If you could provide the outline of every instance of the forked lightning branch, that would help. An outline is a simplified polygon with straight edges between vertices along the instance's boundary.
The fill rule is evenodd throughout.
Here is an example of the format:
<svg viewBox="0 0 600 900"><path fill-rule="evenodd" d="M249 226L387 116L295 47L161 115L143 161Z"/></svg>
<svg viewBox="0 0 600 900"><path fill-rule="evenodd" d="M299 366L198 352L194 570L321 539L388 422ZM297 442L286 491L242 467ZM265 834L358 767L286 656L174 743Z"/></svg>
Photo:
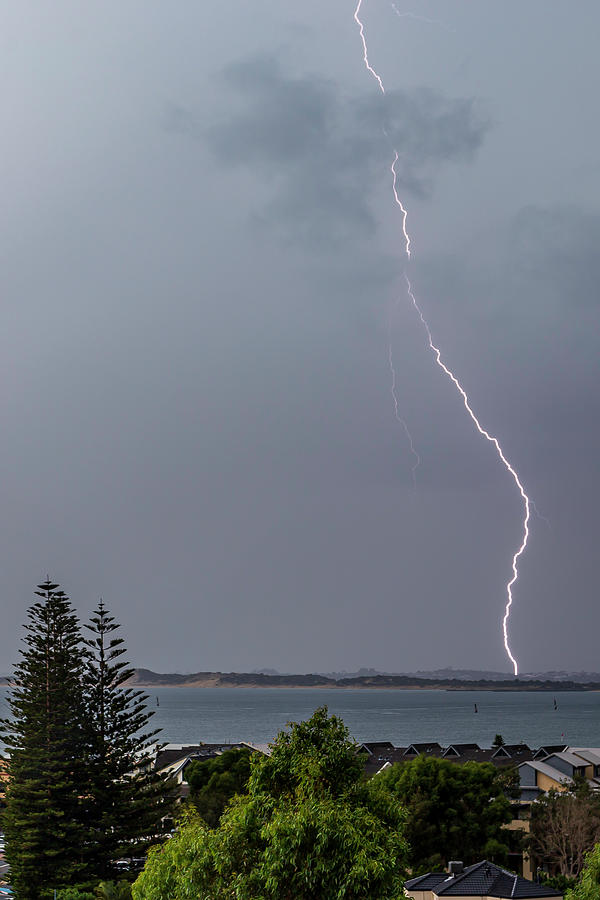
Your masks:
<svg viewBox="0 0 600 900"><path fill-rule="evenodd" d="M505 649L516 676L518 672L518 663L510 647L508 636L508 625L513 599L513 590L518 578L518 563L527 546L528 540L531 502L515 469L507 459L498 440L482 426L471 406L467 393L455 374L443 361L441 351L433 341L431 330L415 297L406 271L404 275L408 296L425 330L429 348L433 354L437 364L459 393L467 412L479 433L494 446L498 457L511 476L522 498L524 509L522 524L522 538L518 548L512 558L511 576L506 585L506 603L502 623L503 640ZM397 166L401 158L399 152L394 148L394 158L391 164L393 198L401 213L402 229L404 241L404 251L409 261L411 256L411 241L407 226L407 211L399 197ZM360 18L361 8L363 0L358 0L354 15L354 19L358 27L363 51L363 61L368 72L375 80L381 92L385 95L385 89L382 78L370 63L364 25ZM399 416L395 392L395 374L390 350L390 366L392 370L395 408L396 416L403 424L414 452L412 439L405 424Z"/></svg>

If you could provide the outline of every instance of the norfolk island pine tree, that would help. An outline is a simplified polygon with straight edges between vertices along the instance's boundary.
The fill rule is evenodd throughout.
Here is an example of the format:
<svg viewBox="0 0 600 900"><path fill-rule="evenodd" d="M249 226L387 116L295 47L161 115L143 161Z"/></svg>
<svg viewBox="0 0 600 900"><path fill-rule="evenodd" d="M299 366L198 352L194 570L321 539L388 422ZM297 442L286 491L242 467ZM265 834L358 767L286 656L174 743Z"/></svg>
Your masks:
<svg viewBox="0 0 600 900"><path fill-rule="evenodd" d="M11 881L20 900L34 900L52 896L53 890L89 881L88 830L83 799L87 791L87 763L91 742L87 710L82 688L86 660L78 620L70 600L58 586L48 579L34 592L40 599L29 610L21 658L15 668L13 687L8 701L13 717L2 721L2 735L8 754L9 779L2 821L6 840L6 858L11 868Z"/></svg>
<svg viewBox="0 0 600 900"><path fill-rule="evenodd" d="M117 873L113 862L120 857L143 857L151 844L156 843L161 818L172 810L174 799L174 784L153 770L153 754L160 729L148 730L148 724L154 713L146 708L147 695L125 685L134 673L122 656L126 653L124 639L114 634L120 627L101 599L86 628L90 634L86 644L90 651L85 670L84 682L93 739L90 754L89 778L91 782L89 818L94 846L94 876L110 881Z"/></svg>

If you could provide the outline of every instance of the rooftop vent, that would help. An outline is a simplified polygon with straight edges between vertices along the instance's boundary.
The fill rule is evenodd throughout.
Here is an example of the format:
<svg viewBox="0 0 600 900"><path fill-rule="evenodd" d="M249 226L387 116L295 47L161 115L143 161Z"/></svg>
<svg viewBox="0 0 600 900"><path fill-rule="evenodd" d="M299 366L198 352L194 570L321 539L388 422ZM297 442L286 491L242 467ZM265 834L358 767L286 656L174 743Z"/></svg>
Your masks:
<svg viewBox="0 0 600 900"><path fill-rule="evenodd" d="M449 861L448 865L449 873L455 877L463 873L464 866L462 861Z"/></svg>

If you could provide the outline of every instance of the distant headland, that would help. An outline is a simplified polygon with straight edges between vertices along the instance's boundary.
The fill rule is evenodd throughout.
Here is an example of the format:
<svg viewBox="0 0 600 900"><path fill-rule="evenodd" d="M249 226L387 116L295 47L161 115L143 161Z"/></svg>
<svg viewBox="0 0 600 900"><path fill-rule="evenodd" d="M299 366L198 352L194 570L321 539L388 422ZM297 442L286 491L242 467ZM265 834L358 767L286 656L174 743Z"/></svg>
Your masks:
<svg viewBox="0 0 600 900"><path fill-rule="evenodd" d="M298 674L284 674L272 669L244 673L204 671L192 673L158 673L146 668L136 668L127 685L146 688L170 687L227 688L315 688L350 689L440 690L463 691L519 691L542 692L577 691L600 691L600 673L554 671L550 672L526 673L517 678L506 673L476 670L443 669L399 674L382 672L372 669L361 669L356 672L341 672ZM0 685L9 685L10 676L0 676Z"/></svg>
<svg viewBox="0 0 600 900"><path fill-rule="evenodd" d="M377 673L344 675L304 674L281 674L273 672L230 673L206 671L188 674L168 673L157 673L144 668L138 668L128 683L133 686L156 687L278 688L391 689L416 690L420 689L466 691L470 690L509 691L600 691L600 675L596 673L587 680L580 680L582 673L576 678L560 679L553 672L551 677L541 677L524 676L518 679L510 676L497 677L501 673L488 673L496 677L481 678L468 678L462 673L453 677L441 677L432 673L426 675Z"/></svg>

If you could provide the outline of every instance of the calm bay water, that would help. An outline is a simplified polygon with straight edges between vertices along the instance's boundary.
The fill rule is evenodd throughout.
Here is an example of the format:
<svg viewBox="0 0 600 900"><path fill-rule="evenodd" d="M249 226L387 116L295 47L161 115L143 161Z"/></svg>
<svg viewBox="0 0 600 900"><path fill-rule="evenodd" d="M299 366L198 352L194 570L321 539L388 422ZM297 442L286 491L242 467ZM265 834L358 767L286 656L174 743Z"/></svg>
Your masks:
<svg viewBox="0 0 600 900"><path fill-rule="evenodd" d="M149 693L149 703L155 712L154 723L163 728L163 739L170 742L271 741L288 721L307 719L318 706L325 704L331 713L341 716L355 740L389 740L398 746L430 740L443 744L473 741L489 747L496 733L501 733L507 743L525 742L532 746L564 742L576 746L600 746L600 693L564 692L549 694L476 691L470 692L380 690L280 689L159 688ZM554 696L559 709L554 709Z"/></svg>
<svg viewBox="0 0 600 900"><path fill-rule="evenodd" d="M489 747L496 733L501 733L508 744L523 741L534 747L564 742L576 746L600 746L600 692L515 693L479 691L460 692L436 691L230 688L155 688L148 692L149 706L155 713L153 723L163 729L162 741L183 743L251 741L270 742L287 722L307 719L318 706L325 704L331 713L341 716L356 740L389 740L398 746L433 740L445 745L454 742L476 742ZM7 714L6 687L0 689L0 717ZM554 696L559 709L554 709Z"/></svg>

